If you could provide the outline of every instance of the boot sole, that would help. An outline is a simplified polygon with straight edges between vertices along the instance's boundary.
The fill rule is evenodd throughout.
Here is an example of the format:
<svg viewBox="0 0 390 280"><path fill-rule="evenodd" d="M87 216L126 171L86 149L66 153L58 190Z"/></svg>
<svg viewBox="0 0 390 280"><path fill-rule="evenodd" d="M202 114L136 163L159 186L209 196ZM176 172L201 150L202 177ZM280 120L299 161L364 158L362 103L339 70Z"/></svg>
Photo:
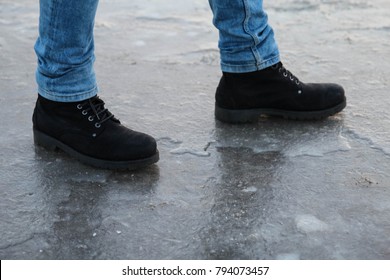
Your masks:
<svg viewBox="0 0 390 280"><path fill-rule="evenodd" d="M282 117L286 119L295 120L320 120L326 118L335 114L343 110L346 106L346 98L343 102L331 108L325 110L313 111L292 111L276 109L271 109L265 108L232 110L219 107L216 103L215 108L215 118L223 122L236 124L241 123L250 123L257 122L261 115L273 116Z"/></svg>
<svg viewBox="0 0 390 280"><path fill-rule="evenodd" d="M38 145L53 151L59 149L76 159L83 163L91 166L105 169L128 170L133 170L143 168L152 164L156 163L159 159L159 154L158 150L153 156L147 158L127 161L116 161L104 160L96 158L91 157L78 152L67 145L48 135L37 130L38 129L33 129L34 141L35 145Z"/></svg>

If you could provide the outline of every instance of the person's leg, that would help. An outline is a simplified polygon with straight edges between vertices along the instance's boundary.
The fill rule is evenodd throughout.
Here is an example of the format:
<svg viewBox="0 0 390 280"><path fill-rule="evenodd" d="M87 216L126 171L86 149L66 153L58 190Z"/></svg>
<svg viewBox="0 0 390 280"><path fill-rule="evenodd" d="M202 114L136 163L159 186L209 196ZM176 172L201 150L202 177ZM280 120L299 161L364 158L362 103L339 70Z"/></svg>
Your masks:
<svg viewBox="0 0 390 280"><path fill-rule="evenodd" d="M69 102L73 102L87 99L97 95L97 87L93 65L95 59L94 54L94 45L93 32L94 20L98 4L98 0L40 0L39 38L36 40L35 49L38 59L38 65L36 74L36 78L38 86L38 91L40 95L52 101Z"/></svg>
<svg viewBox="0 0 390 280"><path fill-rule="evenodd" d="M335 84L306 84L300 81L281 64L279 57L279 53L272 29L269 25L267 16L263 9L263 0L208 0L214 15L213 23L219 30L219 43L221 62L221 67L223 75L218 86L216 94L215 115L217 119L225 122L234 123L252 122L257 121L260 115L272 115L301 120L325 118L341 111L346 105L346 100L343 88Z"/></svg>
<svg viewBox="0 0 390 280"><path fill-rule="evenodd" d="M221 63L221 68L223 72L238 73L250 72L264 69L279 62L279 51L274 36L274 32L268 23L268 19L267 15L263 9L263 0L231 0L227 1L221 0L208 0L214 16L213 22L219 31L219 44Z"/></svg>
<svg viewBox="0 0 390 280"><path fill-rule="evenodd" d="M35 47L38 58L37 76L38 92L38 97L33 115L33 131L35 144L51 149L60 149L84 163L98 167L112 169L135 169L158 162L159 156L155 139L149 135L131 130L121 125L111 112L106 109L102 100L96 96L97 92L96 80L93 68L94 58L93 26L98 0L40 0L40 11L39 34Z"/></svg>

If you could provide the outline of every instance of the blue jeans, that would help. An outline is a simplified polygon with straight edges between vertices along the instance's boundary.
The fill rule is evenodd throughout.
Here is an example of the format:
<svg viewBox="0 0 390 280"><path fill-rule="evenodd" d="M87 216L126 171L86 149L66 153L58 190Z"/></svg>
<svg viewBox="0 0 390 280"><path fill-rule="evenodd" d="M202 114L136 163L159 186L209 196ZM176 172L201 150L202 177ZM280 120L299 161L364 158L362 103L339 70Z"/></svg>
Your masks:
<svg viewBox="0 0 390 280"><path fill-rule="evenodd" d="M40 0L39 36L35 45L35 49L38 59L36 78L38 86L38 94L50 100L62 102L75 102L87 99L96 95L98 91L93 65L95 60L94 49L93 29L98 0ZM268 24L267 16L263 9L263 0L208 0L214 15L213 23L219 29L219 43L222 71L237 73L250 72L263 69L279 62L279 54L272 29Z"/></svg>

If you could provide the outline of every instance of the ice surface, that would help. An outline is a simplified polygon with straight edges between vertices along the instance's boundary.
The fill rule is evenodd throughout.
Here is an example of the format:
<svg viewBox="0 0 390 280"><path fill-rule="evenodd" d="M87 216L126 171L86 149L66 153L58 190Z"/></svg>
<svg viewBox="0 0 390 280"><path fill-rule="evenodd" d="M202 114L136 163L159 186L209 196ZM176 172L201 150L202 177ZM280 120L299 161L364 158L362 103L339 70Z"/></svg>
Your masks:
<svg viewBox="0 0 390 280"><path fill-rule="evenodd" d="M211 23L212 17L206 0L164 1L115 1L101 0L96 22L96 69L102 96L110 109L125 125L152 135L157 139L161 158L158 164L135 172L118 172L95 169L81 164L61 153L53 153L34 146L32 140L31 116L36 94L34 75L36 60L32 46L37 35L38 1L0 0L0 112L2 132L0 136L0 259L390 259L390 122L388 89L390 84L390 70L385 61L390 57L389 28L390 1L381 0L367 1L351 0L335 1L313 0L291 1L283 0L265 1L271 23L275 31L284 64L304 82L339 82L346 88L348 107L340 114L320 122L293 122L275 118L261 118L258 123L238 126L220 123L214 119L214 92L220 77L217 34Z"/></svg>

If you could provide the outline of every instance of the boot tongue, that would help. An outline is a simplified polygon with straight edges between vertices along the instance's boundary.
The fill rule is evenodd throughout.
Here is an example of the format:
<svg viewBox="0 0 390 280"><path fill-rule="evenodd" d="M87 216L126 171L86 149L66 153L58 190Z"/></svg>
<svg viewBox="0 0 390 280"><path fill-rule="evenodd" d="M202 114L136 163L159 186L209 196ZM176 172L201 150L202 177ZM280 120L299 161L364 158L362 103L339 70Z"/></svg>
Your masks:
<svg viewBox="0 0 390 280"><path fill-rule="evenodd" d="M271 66L270 68L275 69L273 70L285 69L282 63L283 62L278 62L278 63Z"/></svg>

